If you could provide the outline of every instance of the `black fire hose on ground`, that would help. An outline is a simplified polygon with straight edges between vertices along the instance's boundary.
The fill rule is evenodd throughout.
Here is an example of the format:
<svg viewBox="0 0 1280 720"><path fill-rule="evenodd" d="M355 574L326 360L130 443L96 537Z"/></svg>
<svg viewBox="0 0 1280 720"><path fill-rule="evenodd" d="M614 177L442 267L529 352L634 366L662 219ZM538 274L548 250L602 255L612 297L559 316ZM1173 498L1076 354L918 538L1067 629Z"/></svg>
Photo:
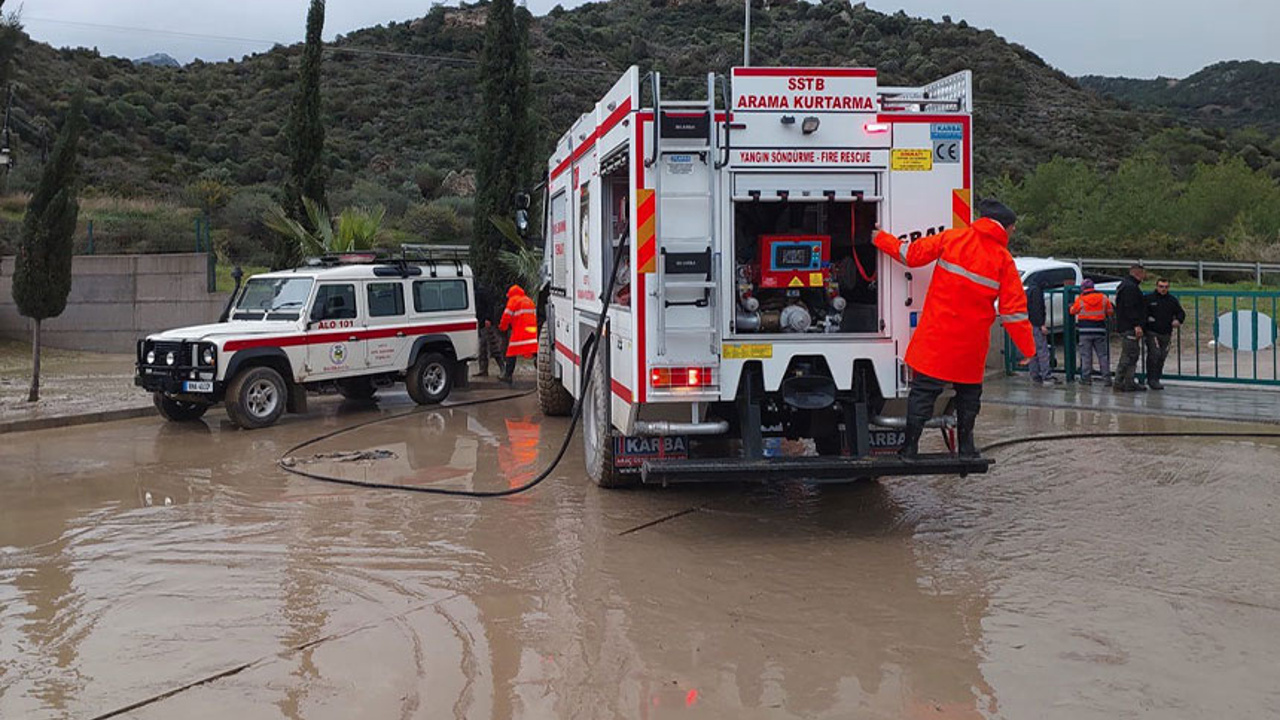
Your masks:
<svg viewBox="0 0 1280 720"><path fill-rule="evenodd" d="M608 309L617 278L616 269L627 246L620 243L615 253L613 267L606 290L601 299L603 310L595 327L594 338L584 354L581 367L583 374L579 395L575 401L563 442L549 465L527 482L516 487L492 491L467 490L435 487L422 487L343 478L303 470L288 462L297 451L325 440L376 424L393 421L424 411L428 408L418 408L405 413L375 419L336 430L307 440L288 449L277 461L279 467L289 473L314 480L370 489L393 490L466 498L496 498L516 495L532 489L548 478L565 456L582 414L595 363L598 357L597 350L602 344L603 331L608 320ZM443 409L480 405L525 397L536 391L530 391L445 405L436 407Z"/></svg>
<svg viewBox="0 0 1280 720"><path fill-rule="evenodd" d="M1235 432L1229 431L1122 431L1118 432L1088 432L1033 435L1006 439L986 445L980 450L984 454L992 451L1029 443L1090 439L1129 438L1214 438L1222 439L1231 438L1280 438L1280 431L1271 432L1261 431Z"/></svg>

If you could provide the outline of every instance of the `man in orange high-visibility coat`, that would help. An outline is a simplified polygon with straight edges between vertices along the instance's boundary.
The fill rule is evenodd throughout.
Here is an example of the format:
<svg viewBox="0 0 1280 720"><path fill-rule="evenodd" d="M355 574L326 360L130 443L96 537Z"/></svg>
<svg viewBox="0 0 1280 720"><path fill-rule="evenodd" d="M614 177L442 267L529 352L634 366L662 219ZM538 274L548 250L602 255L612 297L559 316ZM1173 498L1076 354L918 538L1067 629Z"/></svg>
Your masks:
<svg viewBox="0 0 1280 720"><path fill-rule="evenodd" d="M1024 357L1034 356L1035 348L1022 282L1007 245L1017 219L1013 211L997 201L988 200L977 203L981 218L970 227L954 229L909 243L881 230L873 241L877 248L913 268L937 262L918 323L905 355L905 363L914 370L909 396L905 443L900 455L907 460L918 455L918 440L946 383L954 385L960 455L971 457L979 455L972 436L978 415L991 326L999 302L999 318Z"/></svg>
<svg viewBox="0 0 1280 720"><path fill-rule="evenodd" d="M503 374L498 379L504 382L511 382L518 357L534 357L537 352L537 321L535 304L518 285L512 285L507 292L508 301L499 325L499 330L504 332L511 331L506 353L507 359Z"/></svg>
<svg viewBox="0 0 1280 720"><path fill-rule="evenodd" d="M1081 294L1070 307L1069 313L1077 318L1078 338L1078 351L1080 363L1080 382L1084 384L1092 383L1092 357L1097 355L1100 377L1107 383L1110 375L1108 319L1115 315L1114 304L1103 294L1097 291L1093 280L1085 279L1081 285Z"/></svg>

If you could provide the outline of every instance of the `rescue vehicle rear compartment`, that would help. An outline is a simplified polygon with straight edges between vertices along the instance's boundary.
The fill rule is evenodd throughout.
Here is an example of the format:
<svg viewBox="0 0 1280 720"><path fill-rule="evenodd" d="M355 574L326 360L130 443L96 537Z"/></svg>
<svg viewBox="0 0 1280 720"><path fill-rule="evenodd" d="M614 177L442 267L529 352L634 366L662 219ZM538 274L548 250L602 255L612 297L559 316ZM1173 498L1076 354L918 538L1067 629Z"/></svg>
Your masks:
<svg viewBox="0 0 1280 720"><path fill-rule="evenodd" d="M684 437L686 451L641 459L627 468L651 482L673 482L689 473L702 479L797 476L825 479L986 471L986 460L962 461L952 454L925 457L909 466L883 453L885 433L896 430L889 403L905 396L908 376L902 357L932 269L909 270L876 252L870 241L877 222L912 239L951 227L969 185L968 72L924 88L877 88L873 69L749 68L735 70L732 102L711 76L705 101L662 101L656 79L631 70L562 137L550 161L544 220L548 285L539 312L549 336L543 350L551 382L576 398L590 369L580 366L602 310L608 317L602 383L609 440ZM741 94L793 76L827 76L826 92L879 98L879 113L857 101L858 112L743 110L738 74L746 76ZM963 130L964 164L940 165L931 172L901 172L890 151L904 145L917 158L936 135L949 139L956 130L935 125L953 119ZM812 438L818 457L766 457L761 444L769 437ZM601 303L610 278L619 281L607 305ZM648 104L640 98L654 79Z"/></svg>

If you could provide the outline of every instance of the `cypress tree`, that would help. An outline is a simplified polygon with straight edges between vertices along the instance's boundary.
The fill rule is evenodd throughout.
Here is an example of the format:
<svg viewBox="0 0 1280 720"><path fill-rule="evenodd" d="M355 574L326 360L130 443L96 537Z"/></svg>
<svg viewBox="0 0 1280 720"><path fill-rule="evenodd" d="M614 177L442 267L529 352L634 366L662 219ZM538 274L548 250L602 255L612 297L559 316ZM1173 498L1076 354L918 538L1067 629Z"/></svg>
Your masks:
<svg viewBox="0 0 1280 720"><path fill-rule="evenodd" d="M490 221L491 217L511 218L514 214L516 193L526 189L531 174L534 145L534 128L528 42L528 13L515 7L513 0L493 0L489 7L479 69L482 98L477 128L475 221L471 255L474 269L482 284L491 287L504 287L515 278L496 259L505 239Z"/></svg>
<svg viewBox="0 0 1280 720"><path fill-rule="evenodd" d="M321 115L320 81L323 53L322 35L325 16L325 0L312 0L307 17L305 45L303 51L297 92L285 133L290 156L290 165L284 187L285 202L284 206L289 216L309 230L314 231L302 201L303 197L311 199L327 213L328 209L326 190L328 172L323 156L325 133ZM274 254L273 265L276 269L292 266L298 258L296 245L279 240Z"/></svg>
<svg viewBox="0 0 1280 720"><path fill-rule="evenodd" d="M51 156L44 168L36 190L27 206L18 247L12 287L12 293L20 314L33 320L33 370L28 402L39 400L41 337L42 320L60 315L64 311L71 286L72 239L78 218L77 183L77 145L85 120L83 113L83 93L78 93L74 99Z"/></svg>

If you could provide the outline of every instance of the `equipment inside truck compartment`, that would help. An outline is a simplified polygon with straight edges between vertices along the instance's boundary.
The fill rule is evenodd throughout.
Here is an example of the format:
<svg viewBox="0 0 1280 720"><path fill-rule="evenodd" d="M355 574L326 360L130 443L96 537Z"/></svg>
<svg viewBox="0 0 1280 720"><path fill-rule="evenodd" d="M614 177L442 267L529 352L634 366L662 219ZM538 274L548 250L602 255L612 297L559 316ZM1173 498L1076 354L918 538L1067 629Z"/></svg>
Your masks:
<svg viewBox="0 0 1280 720"><path fill-rule="evenodd" d="M878 295L876 285L877 254L872 242L878 204L859 200L848 202L776 199L734 202L735 311L733 332L740 334L771 333L874 333L879 331Z"/></svg>

